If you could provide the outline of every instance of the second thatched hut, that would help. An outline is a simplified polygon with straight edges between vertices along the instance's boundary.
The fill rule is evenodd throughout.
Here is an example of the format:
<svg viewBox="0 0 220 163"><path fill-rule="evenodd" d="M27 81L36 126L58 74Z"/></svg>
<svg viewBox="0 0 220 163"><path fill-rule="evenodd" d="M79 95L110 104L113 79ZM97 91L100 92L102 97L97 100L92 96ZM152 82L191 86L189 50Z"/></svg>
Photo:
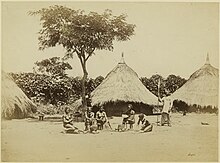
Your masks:
<svg viewBox="0 0 220 163"><path fill-rule="evenodd" d="M152 114L152 110L153 108L152 106L157 104L157 99L142 83L138 77L137 73L128 66L124 61L124 59L122 59L122 61L109 73L107 75L103 81L91 94L91 98L93 109L95 112L100 106L104 106L104 108L108 115L120 115L128 110L127 105L128 107L128 103L133 105L133 109L137 112L141 112L147 114Z"/></svg>
<svg viewBox="0 0 220 163"><path fill-rule="evenodd" d="M37 109L36 105L27 97L21 89L20 89L9 75L2 71L1 90L1 115L3 119L19 119L28 117L33 114L32 113L36 111Z"/></svg>
<svg viewBox="0 0 220 163"><path fill-rule="evenodd" d="M193 106L203 107L204 112L208 106L208 108L213 108L217 109L218 107L218 102L219 98L218 94L219 90L218 91L219 85L219 70L211 65L209 61L209 57L207 54L206 62L202 67L193 73L185 84L171 95L174 100L180 100L186 103L191 106L195 105Z"/></svg>

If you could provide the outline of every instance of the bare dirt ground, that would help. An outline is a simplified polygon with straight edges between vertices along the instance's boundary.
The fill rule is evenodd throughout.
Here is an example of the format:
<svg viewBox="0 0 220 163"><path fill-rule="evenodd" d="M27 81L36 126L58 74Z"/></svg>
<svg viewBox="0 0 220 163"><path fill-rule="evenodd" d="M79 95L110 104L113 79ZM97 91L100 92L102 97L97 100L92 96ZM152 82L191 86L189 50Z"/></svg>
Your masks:
<svg viewBox="0 0 220 163"><path fill-rule="evenodd" d="M199 162L204 162L208 161L213 162L218 162L218 116L213 114L188 114L187 116L183 116L180 114L171 114L172 123L172 127L154 125L153 131L150 133L140 133L136 132L136 127L134 131L121 132L111 131L106 129L97 134L81 134L75 135L62 133L63 130L61 122L57 122L45 121L41 122L36 120L30 119L20 120L2 121L2 146L1 150L2 154L2 161L8 161L12 162L19 161L32 161L36 162L43 161L52 162L77 161L92 161L90 162L106 161L110 162L115 161L125 162L132 161L155 161L159 162L170 161L174 162L178 161ZM121 123L121 118L115 117L110 120L113 128L116 128L117 124ZM157 118L154 116L150 116L148 121L155 123ZM83 123L76 123L76 126L83 129ZM202 125L201 122L206 122L210 125Z"/></svg>

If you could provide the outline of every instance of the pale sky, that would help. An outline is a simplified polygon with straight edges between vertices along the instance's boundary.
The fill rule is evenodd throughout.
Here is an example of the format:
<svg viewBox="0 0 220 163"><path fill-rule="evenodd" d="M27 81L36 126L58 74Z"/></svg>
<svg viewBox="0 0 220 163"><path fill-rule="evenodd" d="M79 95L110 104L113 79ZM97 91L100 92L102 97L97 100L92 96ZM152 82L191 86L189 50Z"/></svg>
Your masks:
<svg viewBox="0 0 220 163"><path fill-rule="evenodd" d="M96 77L100 75L104 76L115 67L120 60L122 51L125 56L125 62L134 70L138 73L139 77L145 76L148 77L157 73L166 78L169 74L179 75L188 79L190 75L204 64L207 53L209 53L211 64L215 67L219 68L219 35L218 31L219 27L219 14L218 3L171 3L123 2L76 2L60 3L52 2L2 2L2 68L7 72L31 72L35 62L47 58L55 56L62 56L66 53L61 47L51 48L41 51L38 50L38 32L41 28L40 24L39 17L35 16L30 16L26 13L31 10L37 10L52 5L59 4L76 9L83 9L88 12L91 11L102 12L106 9L112 10L114 15L118 15L122 13L127 14L127 22L136 25L135 34L129 41L123 42L114 42L114 52L104 51L96 51L96 55L91 57L88 61L87 69L90 77ZM76 58L68 60L74 69L68 73L71 76L81 76L82 72L79 60Z"/></svg>

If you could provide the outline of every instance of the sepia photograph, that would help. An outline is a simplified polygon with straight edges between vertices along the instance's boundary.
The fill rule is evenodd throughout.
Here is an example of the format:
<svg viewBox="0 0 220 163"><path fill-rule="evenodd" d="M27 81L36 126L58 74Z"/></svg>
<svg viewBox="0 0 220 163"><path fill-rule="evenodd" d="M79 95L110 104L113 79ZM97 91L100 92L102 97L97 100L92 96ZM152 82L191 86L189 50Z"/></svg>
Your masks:
<svg viewBox="0 0 220 163"><path fill-rule="evenodd" d="M106 1L16 1L1 1L1 162L8 162L218 162L218 132L219 86L219 2L188 2Z"/></svg>

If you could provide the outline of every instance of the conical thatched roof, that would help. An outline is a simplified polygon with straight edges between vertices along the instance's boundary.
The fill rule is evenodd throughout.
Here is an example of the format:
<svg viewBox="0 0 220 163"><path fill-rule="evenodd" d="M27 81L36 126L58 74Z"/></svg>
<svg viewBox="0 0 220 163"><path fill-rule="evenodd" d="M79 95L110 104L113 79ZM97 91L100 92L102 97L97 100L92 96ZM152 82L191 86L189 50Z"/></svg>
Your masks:
<svg viewBox="0 0 220 163"><path fill-rule="evenodd" d="M175 99L181 100L191 105L196 104L196 105L205 106L209 106L218 107L218 95L219 71L218 69L213 67L209 62L209 58L207 55L206 63L198 70L192 74L188 80L182 87L172 94L172 98Z"/></svg>
<svg viewBox="0 0 220 163"><path fill-rule="evenodd" d="M3 118L7 119L20 118L24 118L29 116L32 112L36 110L36 106L24 93L14 82L10 76L3 72L2 72L1 91L1 109L2 107L1 113Z"/></svg>
<svg viewBox="0 0 220 163"><path fill-rule="evenodd" d="M83 107L82 106L82 98L79 99L75 101L75 102L70 105L72 110L75 112L80 111L82 111Z"/></svg>
<svg viewBox="0 0 220 163"><path fill-rule="evenodd" d="M119 101L130 102L134 102L148 104L148 105L157 104L157 98L149 91L147 89L142 83L139 79L137 73L133 70L122 60L105 78L101 84L91 93L92 105L100 105L104 104L108 102L115 102Z"/></svg>

